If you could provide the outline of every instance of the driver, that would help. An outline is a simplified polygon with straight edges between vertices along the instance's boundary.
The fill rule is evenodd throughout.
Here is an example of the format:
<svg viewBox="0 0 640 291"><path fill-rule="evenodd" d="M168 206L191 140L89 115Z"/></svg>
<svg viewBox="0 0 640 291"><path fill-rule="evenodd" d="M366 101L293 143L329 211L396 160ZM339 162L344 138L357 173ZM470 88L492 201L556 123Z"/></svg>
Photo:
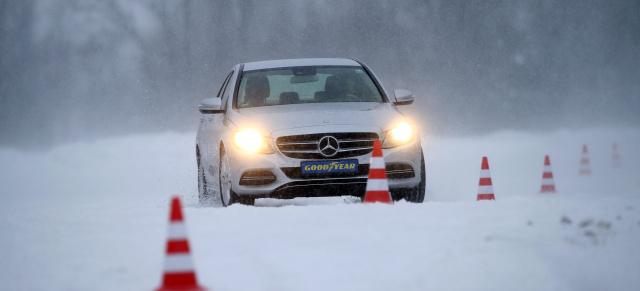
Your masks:
<svg viewBox="0 0 640 291"><path fill-rule="evenodd" d="M340 90L343 100L347 102L356 102L363 101L363 91L361 85L358 81L357 76L353 75L345 75L340 77L341 83Z"/></svg>
<svg viewBox="0 0 640 291"><path fill-rule="evenodd" d="M354 77L348 77L345 79L344 90L344 95L348 101L360 101L361 98L357 95L356 82L353 78Z"/></svg>

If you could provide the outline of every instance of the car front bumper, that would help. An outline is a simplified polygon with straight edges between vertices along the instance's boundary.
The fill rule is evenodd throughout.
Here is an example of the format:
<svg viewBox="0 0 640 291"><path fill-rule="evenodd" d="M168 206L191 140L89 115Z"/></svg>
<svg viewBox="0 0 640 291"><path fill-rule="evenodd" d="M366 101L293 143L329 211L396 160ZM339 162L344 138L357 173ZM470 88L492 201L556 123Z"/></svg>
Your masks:
<svg viewBox="0 0 640 291"><path fill-rule="evenodd" d="M275 150L274 154L262 154L248 153L231 146L225 148L229 156L231 167L230 172L232 183L232 190L238 195L262 198L326 197L331 196L351 196L364 197L371 154L347 158L348 159L358 159L359 171L354 173L314 174L302 174L301 163L309 160L290 158L284 155L273 145ZM420 183L421 159L421 147L420 138L416 137L410 143L390 149L383 149L383 154L387 170L389 190L415 187Z"/></svg>

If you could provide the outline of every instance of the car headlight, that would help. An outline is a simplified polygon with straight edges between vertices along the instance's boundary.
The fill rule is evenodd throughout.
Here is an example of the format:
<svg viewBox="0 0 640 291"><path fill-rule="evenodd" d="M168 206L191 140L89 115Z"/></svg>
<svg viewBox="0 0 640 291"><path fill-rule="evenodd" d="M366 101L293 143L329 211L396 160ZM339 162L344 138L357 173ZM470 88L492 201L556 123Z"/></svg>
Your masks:
<svg viewBox="0 0 640 291"><path fill-rule="evenodd" d="M413 129L409 123L403 122L394 128L387 131L382 145L383 148L391 148L406 144L412 141L414 137Z"/></svg>
<svg viewBox="0 0 640 291"><path fill-rule="evenodd" d="M259 132L255 130L250 129L248 130L238 131L233 134L233 142L236 147L242 150L249 152L256 153L269 154L274 153L274 151L267 141L266 137L262 136Z"/></svg>

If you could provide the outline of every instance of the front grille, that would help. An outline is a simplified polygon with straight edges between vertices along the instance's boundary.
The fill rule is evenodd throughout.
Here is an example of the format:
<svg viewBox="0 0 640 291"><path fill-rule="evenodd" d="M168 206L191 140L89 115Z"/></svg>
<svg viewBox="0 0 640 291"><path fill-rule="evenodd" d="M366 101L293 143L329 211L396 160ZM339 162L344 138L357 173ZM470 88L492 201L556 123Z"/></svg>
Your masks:
<svg viewBox="0 0 640 291"><path fill-rule="evenodd" d="M281 137L277 138L276 143L279 150L287 157L299 159L338 159L358 156L368 154L372 152L374 141L380 137L375 133L324 133L322 134L313 134ZM339 144L339 150L334 156L326 157L320 153L318 146L319 140L326 136L331 136L337 139Z"/></svg>

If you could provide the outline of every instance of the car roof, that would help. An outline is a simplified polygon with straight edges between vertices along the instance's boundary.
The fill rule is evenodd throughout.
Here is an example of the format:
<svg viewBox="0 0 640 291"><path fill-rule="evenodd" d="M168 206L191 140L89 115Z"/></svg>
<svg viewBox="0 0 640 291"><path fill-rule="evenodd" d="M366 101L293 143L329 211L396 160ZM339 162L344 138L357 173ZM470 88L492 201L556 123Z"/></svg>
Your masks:
<svg viewBox="0 0 640 291"><path fill-rule="evenodd" d="M335 58L305 58L303 59L294 59L272 60L253 62L249 62L244 64L244 71L250 71L266 69L285 67L312 66L356 66L360 67L362 65L356 61L351 59Z"/></svg>

